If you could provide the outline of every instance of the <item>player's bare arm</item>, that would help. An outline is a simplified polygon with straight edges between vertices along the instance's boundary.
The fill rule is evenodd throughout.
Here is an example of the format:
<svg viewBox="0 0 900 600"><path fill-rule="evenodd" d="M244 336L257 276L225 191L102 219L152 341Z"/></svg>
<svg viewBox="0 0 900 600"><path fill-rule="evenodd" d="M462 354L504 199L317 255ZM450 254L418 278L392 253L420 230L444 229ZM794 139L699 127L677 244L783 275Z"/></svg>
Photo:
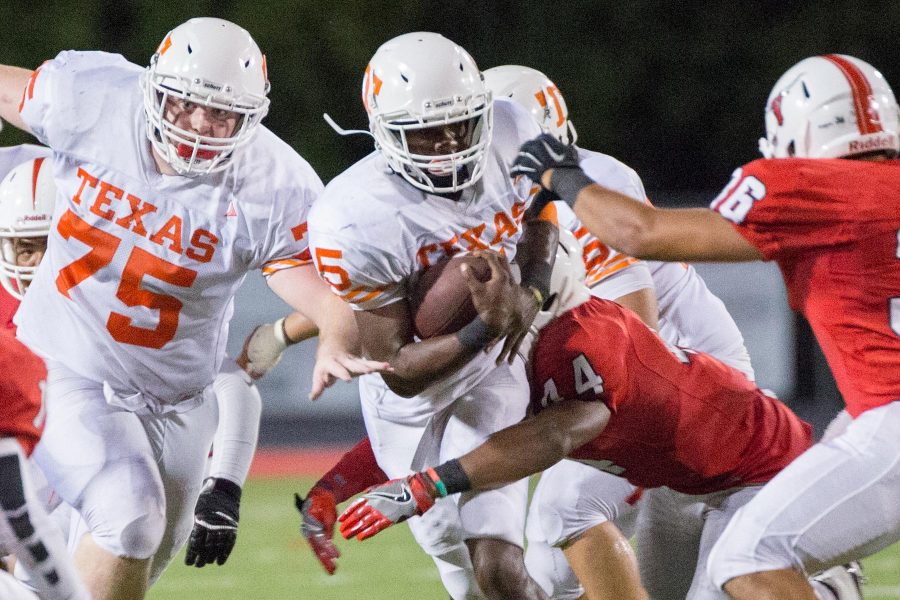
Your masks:
<svg viewBox="0 0 900 600"><path fill-rule="evenodd" d="M380 308L355 312L366 356L376 360L386 361L394 369L382 375L391 390L402 396L409 397L419 394L433 383L440 380L461 367L493 342L518 332L523 319L519 294L523 294L532 305L536 305L533 295L517 285L505 259L496 253L488 251L480 251L472 254L487 261L491 277L482 283L465 265L461 267L465 275L478 316L461 330L416 342L408 302L402 300ZM525 326L526 330L532 319L532 315Z"/></svg>
<svg viewBox="0 0 900 600"><path fill-rule="evenodd" d="M399 396L411 397L420 393L430 385L460 368L475 356L483 348L465 345L456 334L447 334L416 342L408 304L405 299L376 309L355 312L365 355L374 360L386 362L393 367L393 372L381 374L385 382Z"/></svg>
<svg viewBox="0 0 900 600"><path fill-rule="evenodd" d="M581 170L574 146L567 146L555 138L545 134L523 145L512 172L516 175L524 175L567 202L587 229L601 241L625 253L638 258L668 261L750 261L763 259L759 251L734 230L730 223L717 213L708 209L661 209L635 202L629 197L596 184Z"/></svg>
<svg viewBox="0 0 900 600"><path fill-rule="evenodd" d="M341 534L346 538L366 539L394 524L428 511L437 498L470 490L489 489L507 484L544 470L566 457L569 453L598 436L606 426L610 416L610 410L601 402L568 401L559 403L520 423L493 434L485 443L459 458L402 479L397 479L377 487L349 506L339 518Z"/></svg>
<svg viewBox="0 0 900 600"><path fill-rule="evenodd" d="M558 226L553 222L543 218L537 211L527 211L523 222L524 228L523 235L517 246L516 261L519 265L521 273L521 290L517 290L516 298L519 304L519 320L514 330L507 335L501 352L497 359L497 365L506 358L511 364L537 313L545 300L549 297L550 277L553 267L559 235Z"/></svg>
<svg viewBox="0 0 900 600"><path fill-rule="evenodd" d="M507 484L544 470L563 459L571 452L598 436L606 426L611 413L606 405L598 401L591 402L575 400L559 402L533 417L493 434L484 444L458 459L473 489L485 489Z"/></svg>
<svg viewBox="0 0 900 600"><path fill-rule="evenodd" d="M348 381L354 376L389 369L389 364L375 360L367 360L360 357L359 331L349 306L331 292L326 283L320 279L311 265L278 271L268 278L269 287L295 309L314 322L319 332L319 343L310 398L315 399L337 379Z"/></svg>
<svg viewBox="0 0 900 600"><path fill-rule="evenodd" d="M656 294L654 288L644 288L613 299L617 303L627 308L636 314L646 325L655 330L659 330L659 309Z"/></svg>
<svg viewBox="0 0 900 600"><path fill-rule="evenodd" d="M30 128L25 124L20 115L19 108L26 86L33 75L34 71L18 67L4 65L0 65L0 118L21 130L31 133Z"/></svg>

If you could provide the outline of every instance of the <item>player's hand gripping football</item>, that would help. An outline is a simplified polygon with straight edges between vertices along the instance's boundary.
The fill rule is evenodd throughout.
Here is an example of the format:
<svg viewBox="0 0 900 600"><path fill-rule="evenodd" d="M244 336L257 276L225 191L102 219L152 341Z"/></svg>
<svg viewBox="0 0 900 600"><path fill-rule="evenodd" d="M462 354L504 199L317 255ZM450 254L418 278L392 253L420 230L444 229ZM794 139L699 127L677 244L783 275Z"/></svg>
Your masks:
<svg viewBox="0 0 900 600"><path fill-rule="evenodd" d="M514 357L532 322L541 306L533 293L517 284L505 258L493 251L480 251L473 254L486 260L490 269L490 278L482 283L465 265L461 266L472 296L473 304L479 315L492 333L496 334L496 339L505 338L503 348L497 358L497 365L505 359Z"/></svg>
<svg viewBox="0 0 900 600"><path fill-rule="evenodd" d="M417 473L402 479L396 479L370 488L344 511L339 518L341 535L346 539L353 537L361 541L373 536L394 524L404 521L413 516L422 515L433 506L438 493L433 481L425 473Z"/></svg>
<svg viewBox="0 0 900 600"><path fill-rule="evenodd" d="M225 563L235 544L239 518L239 507L242 489L236 484L226 479L207 478L197 502L194 515L194 525L188 542L185 560L186 565L193 565L199 568L215 562L221 566Z"/></svg>
<svg viewBox="0 0 900 600"><path fill-rule="evenodd" d="M314 487L310 491L305 500L295 493L295 505L302 517L300 531L309 544L313 552L324 568L331 576L337 568L336 559L341 555L332 541L335 523L337 519L335 496L326 489Z"/></svg>

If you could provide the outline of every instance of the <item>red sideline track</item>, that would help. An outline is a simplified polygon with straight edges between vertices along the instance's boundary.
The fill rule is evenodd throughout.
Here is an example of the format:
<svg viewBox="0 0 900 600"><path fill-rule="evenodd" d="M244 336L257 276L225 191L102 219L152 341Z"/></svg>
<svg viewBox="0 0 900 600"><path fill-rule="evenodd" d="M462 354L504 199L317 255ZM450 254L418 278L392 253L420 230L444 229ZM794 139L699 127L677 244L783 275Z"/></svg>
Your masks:
<svg viewBox="0 0 900 600"><path fill-rule="evenodd" d="M325 446L313 448L281 447L270 447L258 449L251 465L249 476L253 478L270 478L312 476L321 476L334 466L345 452L351 448L347 446Z"/></svg>

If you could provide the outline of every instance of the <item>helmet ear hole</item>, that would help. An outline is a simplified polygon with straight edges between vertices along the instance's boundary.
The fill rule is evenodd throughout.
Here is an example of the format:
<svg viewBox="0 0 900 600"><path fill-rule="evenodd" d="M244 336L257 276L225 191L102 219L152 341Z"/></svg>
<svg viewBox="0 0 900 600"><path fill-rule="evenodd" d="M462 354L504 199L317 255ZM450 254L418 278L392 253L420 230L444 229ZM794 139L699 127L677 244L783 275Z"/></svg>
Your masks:
<svg viewBox="0 0 900 600"><path fill-rule="evenodd" d="M788 145L786 149L786 151L789 157L794 157L796 153L795 150L795 145L794 141L791 141Z"/></svg>

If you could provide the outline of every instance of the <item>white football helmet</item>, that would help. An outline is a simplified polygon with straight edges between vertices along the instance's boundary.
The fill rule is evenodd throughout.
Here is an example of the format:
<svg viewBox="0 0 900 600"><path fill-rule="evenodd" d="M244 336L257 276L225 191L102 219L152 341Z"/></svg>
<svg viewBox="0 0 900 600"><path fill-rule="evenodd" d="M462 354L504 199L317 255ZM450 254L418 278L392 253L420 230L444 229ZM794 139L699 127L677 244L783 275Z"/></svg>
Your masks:
<svg viewBox="0 0 900 600"><path fill-rule="evenodd" d="M587 301L591 296L590 291L585 284L586 274L582 248L572 231L560 227L556 256L551 276L550 287L550 296L536 317L531 327L533 331L538 331L559 315L580 305Z"/></svg>
<svg viewBox="0 0 900 600"><path fill-rule="evenodd" d="M487 150L491 139L493 114L491 96L473 59L464 49L437 33L417 32L401 35L386 42L375 53L365 71L362 88L362 99L369 117L369 127L378 148L387 160L390 167L414 187L432 193L450 193L472 186L482 177L487 158ZM429 155L412 153L406 140L409 132L434 127L441 127L467 122L467 140L460 149L448 154Z"/></svg>
<svg viewBox="0 0 900 600"><path fill-rule="evenodd" d="M765 158L797 157L810 158L838 158L873 152L883 152L895 156L900 148L900 114L894 94L881 73L862 60L846 55L829 54L805 59L788 70L776 83L768 99L765 113L766 137L760 139L759 148Z"/></svg>
<svg viewBox="0 0 900 600"><path fill-rule="evenodd" d="M22 299L27 284L33 279L37 266L17 266L14 239L42 237L46 238L49 234L57 191L51 164L43 158L35 158L19 165L9 172L0 184L0 284L15 298Z"/></svg>
<svg viewBox="0 0 900 600"><path fill-rule="evenodd" d="M563 97L556 85L541 72L528 67L515 65L504 65L484 70L485 83L494 98L509 97L527 110L545 133L552 135L565 144L575 144L577 140L577 133L569 117L567 106Z"/></svg>
<svg viewBox="0 0 900 600"><path fill-rule="evenodd" d="M179 174L193 176L220 171L228 166L237 147L249 141L260 122L268 112L269 101L266 96L269 90L265 57L247 31L228 21L215 18L193 18L168 33L152 58L141 80L148 137L156 152ZM175 126L164 118L168 98L178 98L207 107L237 113L240 118L233 134L226 138L201 135Z"/></svg>

